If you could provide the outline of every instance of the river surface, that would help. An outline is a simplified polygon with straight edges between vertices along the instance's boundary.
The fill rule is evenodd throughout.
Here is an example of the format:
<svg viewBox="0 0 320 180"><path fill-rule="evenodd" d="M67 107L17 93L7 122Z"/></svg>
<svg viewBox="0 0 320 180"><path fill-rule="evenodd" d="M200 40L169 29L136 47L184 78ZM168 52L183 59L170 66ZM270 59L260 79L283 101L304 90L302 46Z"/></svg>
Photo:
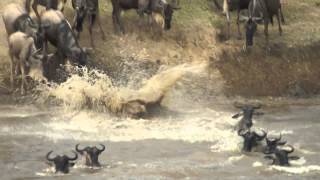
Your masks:
<svg viewBox="0 0 320 180"><path fill-rule="evenodd" d="M225 104L204 108L190 108L184 109L164 115L145 120L136 120L128 118L120 118L101 112L95 112L91 110L68 110L60 106L48 108L35 105L17 105L13 103L1 103L0 108L0 180L53 179L79 180L112 179L243 179L249 180L264 179L294 180L309 179L319 179L320 173L320 135L319 131L320 125L320 106L296 105L289 105L279 109L270 107L261 110L266 114L255 119L254 126L268 131L272 136L282 132L283 138L296 148L294 155L301 156L300 160L292 161L292 167L284 168L269 165L268 161L264 159L262 154L256 152L245 154L241 153L241 140L232 128L237 121L230 118L237 110ZM84 145L94 145L101 143L106 144L106 151L99 157L103 168L97 169L85 168L79 160L69 175L55 174L52 168L46 163L45 156L48 151L53 150L56 154L63 153L71 155L71 151L78 142Z"/></svg>

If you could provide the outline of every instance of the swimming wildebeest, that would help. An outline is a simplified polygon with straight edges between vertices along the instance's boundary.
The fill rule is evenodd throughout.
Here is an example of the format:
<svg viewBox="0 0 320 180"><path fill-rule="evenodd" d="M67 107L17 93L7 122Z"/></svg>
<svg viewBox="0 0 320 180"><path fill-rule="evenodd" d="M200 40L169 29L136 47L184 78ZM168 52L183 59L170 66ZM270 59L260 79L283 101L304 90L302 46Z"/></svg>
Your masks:
<svg viewBox="0 0 320 180"><path fill-rule="evenodd" d="M34 21L32 19L28 14L23 7L18 4L13 3L8 5L4 8L2 16L6 30L8 37L13 33L18 31L26 33L28 35L33 37L37 49L42 47L42 34L40 26Z"/></svg>
<svg viewBox="0 0 320 180"><path fill-rule="evenodd" d="M282 13L281 7L280 0L267 0L269 1L261 0L251 0L248 9L248 17L244 17L242 18L246 20L245 28L246 34L246 38L245 49L249 46L253 46L253 38L255 33L257 29L257 23L262 20L263 20L264 26L264 32L266 40L266 45L268 49L269 47L269 37L268 28L269 22L273 23L273 16L276 16L278 23L279 30L279 34L282 35L282 29L280 19L280 17Z"/></svg>
<svg viewBox="0 0 320 180"><path fill-rule="evenodd" d="M40 16L38 12L37 7L39 5L46 7L46 11L47 10L51 9L58 10L59 3L62 3L62 8L59 10L63 11L64 9L65 3L66 5L67 0L26 0L25 4L25 8L29 14L30 12L30 7L32 2L32 7L37 17L40 18Z"/></svg>
<svg viewBox="0 0 320 180"><path fill-rule="evenodd" d="M75 148L77 152L81 154L85 159L85 165L91 167L99 167L101 166L99 162L99 155L105 150L105 146L102 144L99 145L103 148L100 149L95 146L91 147L92 146L88 146L82 149L79 148L79 144L77 144Z"/></svg>
<svg viewBox="0 0 320 180"><path fill-rule="evenodd" d="M75 161L78 157L77 153L73 151L71 152L73 152L75 156L72 158L69 157L65 155L62 156L58 155L53 158L50 157L50 156L53 151L51 151L47 153L46 158L49 162L53 162L55 167L55 172L68 173L69 173L69 167L75 166L73 165L76 164L69 161Z"/></svg>
<svg viewBox="0 0 320 180"><path fill-rule="evenodd" d="M286 144L288 142L284 141L281 141L282 137L281 132L280 135L278 138L272 138L266 137L266 143L265 152L273 152L278 146L282 146Z"/></svg>
<svg viewBox="0 0 320 180"><path fill-rule="evenodd" d="M118 33L125 33L124 27L122 22L121 19L121 11L125 10L136 9L141 19L143 17L144 13L149 14L153 12L161 13L163 15L165 23L165 29L168 30L171 28L171 23L174 10L180 9L177 3L168 3L164 0L111 0L113 7L112 17L115 30Z"/></svg>
<svg viewBox="0 0 320 180"><path fill-rule="evenodd" d="M100 19L99 8L99 1L97 0L72 0L72 6L75 10L74 21L72 27L72 28L76 30L77 34L78 39L79 38L83 28L83 23L86 17L88 17L89 21L89 29L91 44L92 48L94 45L92 34L92 29L94 25L96 20L97 20L102 37L103 40L105 40L105 35L101 25Z"/></svg>
<svg viewBox="0 0 320 180"><path fill-rule="evenodd" d="M241 109L242 111L232 116L233 119L237 118L241 116L243 116L242 118L236 126L237 130L247 130L251 128L253 124L252 119L254 114L255 115L263 115L263 113L261 112L256 112L254 111L261 108L261 105L251 106L253 105L240 105L236 103L235 106L237 108Z"/></svg>
<svg viewBox="0 0 320 180"><path fill-rule="evenodd" d="M289 148L290 146L290 150L285 149L281 149L277 148L275 150L267 152L263 152L266 154L274 154L274 156L270 155L265 156L265 159L269 159L273 160L272 165L289 166L290 166L290 164L289 160L296 160L300 158L297 156L289 156L287 155L293 152L294 152L294 148L292 146L288 145Z"/></svg>
<svg viewBox="0 0 320 180"><path fill-rule="evenodd" d="M25 93L24 85L26 84L27 86L26 75L30 75L33 79L46 81L46 80L43 76L43 71L42 62L43 56L38 53L40 51L37 51L34 42L33 38L24 33L20 32L16 32L16 33L11 34L8 41L9 47L9 54L11 59L10 64L10 72L11 70L10 76L11 88L13 88L14 74L18 74L18 71L22 72L21 73L21 94Z"/></svg>
<svg viewBox="0 0 320 180"><path fill-rule="evenodd" d="M238 130L238 135L243 137L244 140L242 150L246 152L251 152L253 148L257 147L258 146L260 141L261 141L266 137L267 133L265 131L261 131L264 133L261 135L260 135L254 131L246 130Z"/></svg>
<svg viewBox="0 0 320 180"><path fill-rule="evenodd" d="M48 46L47 42L49 41L51 44L57 48L57 52L62 60L63 58L62 64L64 64L64 60L67 58L72 62L81 65L85 65L88 60L88 54L85 48L81 48L75 36L69 23L61 12L56 10L48 10L41 14L41 23L46 27L43 28L44 34L44 55L47 56L47 52Z"/></svg>

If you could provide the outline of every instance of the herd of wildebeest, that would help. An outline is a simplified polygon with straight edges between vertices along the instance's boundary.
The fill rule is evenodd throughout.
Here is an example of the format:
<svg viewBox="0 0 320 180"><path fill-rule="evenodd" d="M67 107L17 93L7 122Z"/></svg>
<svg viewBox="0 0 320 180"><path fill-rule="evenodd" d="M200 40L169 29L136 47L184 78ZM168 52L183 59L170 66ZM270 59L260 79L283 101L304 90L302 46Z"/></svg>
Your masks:
<svg viewBox="0 0 320 180"><path fill-rule="evenodd" d="M105 41L105 34L101 24L98 0L72 0L72 6L74 10L74 17L71 24L66 18L63 13L67 0L23 0L25 5L12 3L4 7L2 15L8 37L9 53L11 60L11 72L10 77L11 87L13 90L14 84L14 76L21 74L21 94L25 93L24 87L27 82L26 77L33 68L40 71L42 76L35 80L42 82L51 81L56 74L56 69L67 60L79 66L84 66L90 61L89 52L91 48L82 48L79 44L78 40L83 29L83 24L86 18L88 19L88 28L92 47L94 47L93 34L93 26L97 20L102 37ZM239 37L241 36L239 24L241 20L245 20L245 47L253 46L253 38L256 31L258 23L264 23L265 29L266 42L268 48L268 23L273 24L273 16L277 16L279 27L280 36L282 32L280 17L283 24L284 22L280 0L224 0L223 11L226 14L228 27L230 27L230 11L237 10L238 14L237 20ZM121 16L121 12L126 10L135 9L140 17L139 26L142 25L144 14L148 15L148 25L153 31L155 28L158 35L162 35L162 30L170 30L174 11L182 8L179 0L153 0L111 0L112 6L112 17L115 33L120 34L126 33ZM48 41L56 49L54 53L48 54ZM244 9L248 9L248 16L244 16L240 15L240 11ZM42 6L47 9L39 13L37 9L38 6ZM222 8L216 0L213 0L216 4L218 8ZM32 18L31 13L32 8L36 16ZM228 37L230 33L230 28L228 28Z"/></svg>
<svg viewBox="0 0 320 180"><path fill-rule="evenodd" d="M231 117L235 119L241 117L242 117L235 127L235 131L243 138L242 152L246 153L255 152L261 152L265 154L264 158L268 160L272 160L272 165L285 166L290 166L290 160L297 160L300 158L297 156L290 156L288 155L294 152L294 148L290 145L286 145L287 141L282 141L281 132L278 138L272 137L267 137L267 132L261 130L263 134L260 134L250 128L253 126L253 115L263 115L264 113L260 112L256 112L256 110L261 108L261 105L241 105L236 102L235 107L241 109L241 112L237 113ZM66 155L57 155L54 157L50 157L53 151L47 152L46 158L49 163L55 167L55 172L68 173L70 167L74 166L74 161L77 160L78 156L77 152L82 156L84 165L91 168L100 168L99 155L105 150L105 146L100 143L101 149L95 146L88 146L82 149L80 148L78 143L75 147L76 152L72 151L74 153L74 157L69 157Z"/></svg>
<svg viewBox="0 0 320 180"><path fill-rule="evenodd" d="M52 64L65 64L66 60L78 66L84 66L89 62L88 49L80 46L78 41L83 28L83 24L86 18L88 18L88 29L90 34L91 46L94 47L93 34L92 29L97 20L102 38L105 39L105 34L101 24L98 0L72 0L72 6L74 10L74 17L71 24L62 13L67 0L25 0L25 6L13 3L5 6L2 15L8 37L9 53L11 60L11 69L10 80L12 88L14 84L14 76L21 74L22 79L21 86L21 94L25 93L26 76L32 68L40 69L44 76L42 80L46 81L51 78L46 73L46 69L50 69ZM230 24L230 11L237 10L238 14L237 21L239 37L241 36L239 24L241 19L245 21L245 46L253 46L253 38L257 28L257 24L264 23L266 40L268 46L268 23L273 24L273 16L277 17L280 36L282 32L281 25L284 21L280 0L224 0L223 9L227 17L228 28ZM295 156L287 156L295 150L291 145L290 150L279 147L284 146L287 141L281 141L281 133L279 138L268 138L267 133L263 131L262 135L250 129L253 125L252 121L253 115L262 115L254 111L261 106L236 106L243 111L233 116L234 119L243 116L237 127L238 135L244 138L243 151L249 152L259 147L263 147L261 152L268 154L265 158L272 159L274 164L282 166L290 166L289 160L299 158ZM113 8L112 17L114 28L116 33L121 34L125 33L125 29L121 19L121 12L125 10L135 9L142 20L144 15L148 14L148 25L167 30L171 29L171 23L174 11L180 9L180 5L179 0L172 0L170 3L165 0L111 0ZM105 146L101 144L101 150L97 147L88 147L81 149L77 144L75 150L85 158L85 165L92 167L100 167L98 156L105 150ZM61 156L51 157L53 151L50 151L46 157L48 161L53 163L57 172L68 173L69 168L78 157L77 153L73 151L76 156L71 158L65 155ZM55 48L55 52L48 55L48 42ZM244 9L248 9L248 16L241 16L240 11ZM37 10L38 5L43 6L47 9L39 13ZM32 8L37 17L32 18L30 14ZM265 145L261 145L263 139L267 139ZM228 29L228 36L230 33L230 27ZM219 4L214 0L214 1L219 8ZM58 5L62 5L60 9Z"/></svg>

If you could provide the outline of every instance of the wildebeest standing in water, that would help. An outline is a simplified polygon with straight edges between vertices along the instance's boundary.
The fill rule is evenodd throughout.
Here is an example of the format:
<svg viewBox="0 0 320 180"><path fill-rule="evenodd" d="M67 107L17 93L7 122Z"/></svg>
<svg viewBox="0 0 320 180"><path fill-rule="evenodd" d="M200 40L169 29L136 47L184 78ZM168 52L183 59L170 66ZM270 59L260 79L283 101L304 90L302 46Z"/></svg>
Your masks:
<svg viewBox="0 0 320 180"><path fill-rule="evenodd" d="M38 49L42 47L42 37L43 35L40 26L35 22L32 19L21 5L12 3L6 6L5 7L3 11L2 16L8 37L13 33L19 31L25 33L30 36L34 39L34 42L37 48Z"/></svg>
<svg viewBox="0 0 320 180"><path fill-rule="evenodd" d="M79 65L86 65L89 57L86 48L81 48L75 36L69 23L61 12L56 10L48 10L41 14L41 25L45 25L44 32L44 54L47 58L48 46L48 41L54 46L56 47L56 51L54 60L58 60L60 62L58 63L45 62L45 73L47 73L48 68L52 69L51 64L55 64L57 65L61 64L65 64L65 60L68 59L72 63ZM47 77L50 78L52 77Z"/></svg>
<svg viewBox="0 0 320 180"><path fill-rule="evenodd" d="M290 150L285 149L281 149L277 148L272 151L264 152L266 154L265 159L271 159L272 161L272 165L289 166L290 166L290 164L289 160L296 160L300 158L297 156L289 156L289 154L294 152L294 148L292 146L288 145L289 148L290 146ZM270 155L268 154L274 154L274 156Z"/></svg>
<svg viewBox="0 0 320 180"><path fill-rule="evenodd" d="M243 145L242 150L246 152L251 152L253 148L257 147L258 146L260 141L261 141L266 137L267 133L265 131L261 131L264 133L261 135L260 135L254 131L246 130L241 130L243 129L239 130L238 131L238 135L243 137L244 141Z"/></svg>
<svg viewBox="0 0 320 180"><path fill-rule="evenodd" d="M280 135L278 138L272 138L266 137L266 143L265 152L271 152L275 151L275 150L278 146L282 146L286 144L288 142L284 141L281 141L282 137L281 132Z"/></svg>
<svg viewBox="0 0 320 180"><path fill-rule="evenodd" d="M238 123L236 127L237 130L248 130L252 127L253 123L252 121L253 115L263 115L263 113L261 112L256 112L254 111L261 108L261 105L252 106L250 105L243 105L235 104L235 107L241 109L241 112L238 113L231 117L235 119L241 116L243 116L241 120Z"/></svg>
<svg viewBox="0 0 320 180"><path fill-rule="evenodd" d="M40 16L38 12L37 7L39 5L46 7L46 11L47 10L51 9L58 10L59 3L62 3L63 5L61 9L59 10L63 11L64 9L65 3L66 5L67 0L26 0L25 5L25 7L28 13L30 13L30 7L32 2L32 7L37 17L40 18Z"/></svg>
<svg viewBox="0 0 320 180"><path fill-rule="evenodd" d="M273 23L273 16L276 16L278 23L279 30L279 34L282 35L282 30L280 18L282 11L281 7L280 0L267 0L269 1L261 0L251 0L251 1L248 8L248 17L243 17L246 21L245 27L246 35L246 39L245 48L246 50L248 46L253 46L253 38L255 33L257 29L257 23L262 20L263 20L264 24L264 32L266 40L266 44L268 50L269 48L269 37L268 28L269 22Z"/></svg>
<svg viewBox="0 0 320 180"><path fill-rule="evenodd" d="M163 14L165 21L165 29L168 30L171 28L171 23L174 10L179 9L178 4L174 3L168 3L164 0L111 0L113 8L112 16L113 20L113 23L116 33L125 33L125 31L121 18L121 11L125 10L136 9L141 19L143 18L144 13L149 14L153 12L157 12Z"/></svg>
<svg viewBox="0 0 320 180"><path fill-rule="evenodd" d="M75 10L74 20L73 23L72 28L76 30L77 34L77 38L79 38L81 33L83 29L83 23L86 17L88 17L89 23L89 27L88 27L90 35L91 45L94 48L94 44L92 34L92 29L94 25L96 20L97 20L102 37L103 40L105 40L105 34L102 28L101 23L99 11L99 0L72 0L72 6Z"/></svg>
<svg viewBox="0 0 320 180"><path fill-rule="evenodd" d="M51 151L47 153L46 158L49 162L53 162L55 167L55 172L58 173L56 172L66 173L64 174L69 173L69 167L75 166L73 165L76 164L69 161L75 161L78 157L77 153L73 151L72 152L74 153L75 157L71 158L65 155L62 156L58 155L56 157L52 158L49 156L51 155L53 151Z"/></svg>
<svg viewBox="0 0 320 180"><path fill-rule="evenodd" d="M77 152L81 154L85 160L85 165L91 167L99 167L101 166L99 162L99 155L105 150L105 146L102 144L99 145L103 148L100 149L95 146L93 147L88 146L82 149L79 148L79 144L77 144L75 148Z"/></svg>

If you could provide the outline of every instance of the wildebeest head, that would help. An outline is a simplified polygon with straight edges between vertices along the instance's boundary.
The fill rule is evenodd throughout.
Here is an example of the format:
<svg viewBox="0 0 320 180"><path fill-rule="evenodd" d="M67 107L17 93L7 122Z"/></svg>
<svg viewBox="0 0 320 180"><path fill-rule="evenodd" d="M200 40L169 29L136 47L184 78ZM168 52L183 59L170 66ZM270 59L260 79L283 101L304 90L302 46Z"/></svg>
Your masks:
<svg viewBox="0 0 320 180"><path fill-rule="evenodd" d="M146 107L146 103L140 100L131 100L133 101L126 102L123 106L123 113L127 114L128 115L133 118L140 118L146 115L147 111Z"/></svg>
<svg viewBox="0 0 320 180"><path fill-rule="evenodd" d="M274 149L276 149L278 145L285 145L286 143L286 141L281 141L282 135L281 137L281 132L280 135L278 138L270 138L266 137L266 152L272 152L276 150Z"/></svg>
<svg viewBox="0 0 320 180"><path fill-rule="evenodd" d="M87 64L89 57L89 49L85 48L76 48L78 49L73 49L71 53L72 53L70 58L69 56L69 58L72 62L73 63L83 66Z"/></svg>
<svg viewBox="0 0 320 180"><path fill-rule="evenodd" d="M243 137L244 141L242 150L247 152L251 152L253 147L255 147L257 146L259 141L261 141L266 137L267 133L265 131L261 131L264 133L261 135L257 134L255 131L243 130L238 130L238 135Z"/></svg>
<svg viewBox="0 0 320 180"><path fill-rule="evenodd" d="M171 25L172 17L175 9L176 10L180 9L181 8L177 6L179 5L175 3L166 3L168 4L164 4L164 14L165 26L165 30L169 30L171 29Z"/></svg>
<svg viewBox="0 0 320 180"><path fill-rule="evenodd" d="M236 114L232 116L233 119L237 118L241 116L243 116L239 123L239 130L246 130L251 128L253 124L252 121L253 114L254 115L263 115L263 113L257 112L254 111L261 108L261 105L240 105L236 103L235 102L235 107L241 109L242 112Z"/></svg>
<svg viewBox="0 0 320 180"><path fill-rule="evenodd" d="M103 148L100 149L95 146L94 147L90 147L88 146L83 149L79 149L79 144L77 144L75 148L77 152L79 152L83 157L84 155L85 160L85 164L88 166L95 167L99 167L101 166L98 159L100 154L105 150L105 146L102 144L99 145Z"/></svg>
<svg viewBox="0 0 320 180"><path fill-rule="evenodd" d="M73 151L72 152L74 153L75 157L71 158L65 155L62 156L58 155L56 157L52 158L50 156L53 151L51 151L47 153L46 158L49 162L53 162L55 166L55 171L58 172L65 173L69 173L69 167L74 165L74 163L70 163L70 161L75 161L78 157L77 153Z"/></svg>
<svg viewBox="0 0 320 180"><path fill-rule="evenodd" d="M297 159L299 159L299 157L295 156L290 157L287 155L293 152L294 152L294 148L292 146L288 145L290 147L289 151L288 149L282 149L276 148L275 150L267 152L266 151L263 153L268 154L274 154L274 156L269 155L265 156L266 159L270 159L273 160L272 164L275 165L286 166L290 166L289 160L292 159L292 160Z"/></svg>

